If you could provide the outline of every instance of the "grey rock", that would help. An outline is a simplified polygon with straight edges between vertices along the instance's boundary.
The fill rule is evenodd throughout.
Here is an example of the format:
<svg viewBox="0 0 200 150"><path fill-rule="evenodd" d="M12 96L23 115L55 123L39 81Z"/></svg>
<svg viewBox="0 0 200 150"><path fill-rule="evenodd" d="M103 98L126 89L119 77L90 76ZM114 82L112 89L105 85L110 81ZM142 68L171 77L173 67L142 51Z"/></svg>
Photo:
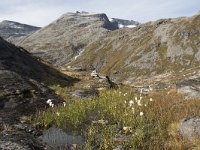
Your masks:
<svg viewBox="0 0 200 150"><path fill-rule="evenodd" d="M81 98L88 98L96 96L98 96L98 90L94 89L84 89L80 90L77 90L73 92L72 93L73 98L74 97Z"/></svg>
<svg viewBox="0 0 200 150"><path fill-rule="evenodd" d="M44 149L42 144L40 142L35 139L35 137L30 134L23 131L11 131L9 132L1 132L0 135L0 149L5 150L31 150L36 149L40 150Z"/></svg>
<svg viewBox="0 0 200 150"><path fill-rule="evenodd" d="M187 98L199 98L200 96L200 73L195 71L195 73L191 75L188 76L190 77L184 77L186 78L180 81L177 81L177 89L178 89L177 91L182 94Z"/></svg>
<svg viewBox="0 0 200 150"><path fill-rule="evenodd" d="M111 80L108 76L99 76L99 82L103 84L103 87L108 88L112 88L117 87L117 84L116 84L112 81Z"/></svg>
<svg viewBox="0 0 200 150"><path fill-rule="evenodd" d="M66 133L60 129L53 127L49 128L49 129L45 131L43 135L38 138L41 139L44 144L46 144L47 147L50 147L54 149L58 148L64 150L68 148L69 147L71 147L71 149L74 149L79 146L83 144L84 144L85 141L84 138L79 135L75 135Z"/></svg>
<svg viewBox="0 0 200 150"><path fill-rule="evenodd" d="M31 150L31 148L26 145L22 145L15 142L7 141L0 141L0 149L3 150Z"/></svg>
<svg viewBox="0 0 200 150"><path fill-rule="evenodd" d="M180 133L185 139L192 140L199 140L200 138L200 117L196 116L197 117L184 118L186 119L181 120L179 129Z"/></svg>

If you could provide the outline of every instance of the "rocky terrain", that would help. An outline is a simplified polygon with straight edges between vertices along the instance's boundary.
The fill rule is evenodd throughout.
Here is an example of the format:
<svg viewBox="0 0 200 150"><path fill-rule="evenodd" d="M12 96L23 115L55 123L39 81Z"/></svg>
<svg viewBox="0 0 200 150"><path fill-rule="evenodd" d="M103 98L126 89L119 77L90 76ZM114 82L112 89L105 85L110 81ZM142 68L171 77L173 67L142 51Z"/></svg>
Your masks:
<svg viewBox="0 0 200 150"><path fill-rule="evenodd" d="M180 137L175 137L181 134L181 138L190 140L199 139L199 104L198 100L200 95L200 14L189 17L183 17L172 19L161 19L157 21L141 24L137 22L113 18L109 20L105 14L82 12L67 13L44 28L29 28L19 24L7 21L0 24L2 31L0 41L0 149L23 149L44 149L44 145L39 142L37 137L41 135L41 131L55 125L61 128L69 127L79 133L91 127L94 131L84 133L84 138L90 137L90 146L102 146L102 150L111 142L100 144L102 138L115 137L114 144L110 147L123 147L121 143L129 141L131 137L135 140L132 146L147 147L152 146L145 137L151 136L151 140L163 148L163 142L165 146L173 149L173 143L170 138L175 138L179 143ZM47 143L49 138L53 144L48 132L44 136ZM39 118L38 124L33 123L32 117ZM62 137L69 138L74 136L61 133ZM112 128L114 136L107 135ZM78 143L70 142L76 148ZM170 137L166 143L164 138ZM17 46L6 41L14 42ZM18 30L23 27L24 31ZM103 126L108 123L109 127ZM136 132L141 133L139 137ZM156 138L163 141L158 142ZM54 105L59 106L53 109ZM140 118L146 115L145 119ZM105 129L105 133L100 132ZM142 141L137 141L140 137ZM194 145L198 148L198 143ZM48 110L49 106L53 108ZM26 34L22 34L26 30Z"/></svg>
<svg viewBox="0 0 200 150"><path fill-rule="evenodd" d="M101 73L110 76L115 82L132 85L133 86L149 85L156 83L160 81L165 81L170 84L178 81L189 80L189 75L193 80L197 79L195 83L197 84L196 89L200 86L198 81L199 75L199 66L200 60L199 58L200 48L199 38L200 30L199 26L200 22L200 15L198 14L191 17L185 17L173 19L163 19L153 22L149 22L132 29L125 28L114 31L92 43L87 46L81 56L67 65L81 67L87 70L91 66Z"/></svg>
<svg viewBox="0 0 200 150"><path fill-rule="evenodd" d="M40 29L40 27L37 27L29 25L23 24L17 22L5 20L1 22L0 23L0 36L5 39L11 41L12 41L16 38L23 37L28 35Z"/></svg>
<svg viewBox="0 0 200 150"><path fill-rule="evenodd" d="M12 145L16 149L33 149L38 146L33 134L34 130L31 129L30 124L30 116L40 110L44 109L47 105L46 103L47 99L52 99L55 104L61 103L63 100L52 91L48 86L49 85L58 83L59 81L66 85L69 85L75 81L74 79L63 75L57 71L44 64L40 62L35 58L31 56L28 52L22 49L18 48L11 44L0 38L0 131L1 129L0 138L0 149L8 148L12 149Z"/></svg>
<svg viewBox="0 0 200 150"><path fill-rule="evenodd" d="M63 15L58 19L47 26L29 36L20 42L14 43L24 48L36 56L38 56L44 59L57 66L62 66L75 59L82 53L85 47L90 43L96 40L100 37L109 33L109 32L118 28L117 24L110 22L105 14L99 14L83 12L78 12L74 13L67 13Z"/></svg>

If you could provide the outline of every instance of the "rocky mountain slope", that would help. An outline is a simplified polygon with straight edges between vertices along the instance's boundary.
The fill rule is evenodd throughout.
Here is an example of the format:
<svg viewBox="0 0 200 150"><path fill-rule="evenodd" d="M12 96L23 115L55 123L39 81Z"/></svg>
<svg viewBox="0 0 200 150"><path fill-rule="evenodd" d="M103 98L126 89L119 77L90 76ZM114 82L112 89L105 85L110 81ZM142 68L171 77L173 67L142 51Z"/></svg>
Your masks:
<svg viewBox="0 0 200 150"><path fill-rule="evenodd" d="M191 17L184 17L173 19L161 19L157 21L145 23L131 29L127 28L118 29L118 23L114 22L110 22L105 14L93 14L85 12L78 12L74 13L68 13L46 27L27 37L18 44L26 49L35 55L40 57L61 68L77 68L80 70L96 70L102 74L110 77L117 83L121 83L135 86L161 84L162 87L174 86L178 86L182 88L182 83L184 83L183 91L187 91L187 85L193 83L189 77L196 80L199 76L199 71L198 67L200 62L200 45L199 38L200 30L199 26L200 22L200 15L198 14ZM195 86L192 85L192 89L197 89L200 87L195 84ZM187 79L187 84L185 83Z"/></svg>
<svg viewBox="0 0 200 150"><path fill-rule="evenodd" d="M63 15L58 19L47 26L29 36L20 42L15 44L19 45L23 47L33 54L42 58L50 62L55 65L61 66L71 61L71 59L76 59L82 52L87 45L92 42L96 40L100 37L107 34L111 31L116 29L119 27L114 23L110 22L105 14L99 14L83 12L78 12L74 13L67 13Z"/></svg>
<svg viewBox="0 0 200 150"><path fill-rule="evenodd" d="M29 25L23 24L16 22L5 20L1 22L0 23L0 36L7 40L12 40L17 37L27 36L28 35L40 29L41 28Z"/></svg>
<svg viewBox="0 0 200 150"><path fill-rule="evenodd" d="M174 19L162 19L154 22L150 22L143 24L131 29L125 28L114 31L87 46L81 56L69 64L73 66L80 66L83 68L87 69L91 66L100 72L108 75L112 77L116 81L121 82L134 83L143 79L156 80L156 76L165 78L165 76L171 78L171 77L175 78L177 74L180 75L186 70L190 69L194 72L195 68L199 66L200 62L200 16L199 14L191 17L186 17Z"/></svg>

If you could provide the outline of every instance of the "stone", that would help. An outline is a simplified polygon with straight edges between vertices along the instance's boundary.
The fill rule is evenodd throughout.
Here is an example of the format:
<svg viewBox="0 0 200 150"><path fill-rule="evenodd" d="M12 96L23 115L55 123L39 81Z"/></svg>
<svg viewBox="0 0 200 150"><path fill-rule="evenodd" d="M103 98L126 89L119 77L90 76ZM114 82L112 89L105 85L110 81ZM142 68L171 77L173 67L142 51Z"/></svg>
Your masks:
<svg viewBox="0 0 200 150"><path fill-rule="evenodd" d="M183 138L190 140L200 140L200 117L198 116L195 117L185 118L180 121L180 125L179 130L180 134L184 137Z"/></svg>
<svg viewBox="0 0 200 150"><path fill-rule="evenodd" d="M72 93L73 98L74 97L81 98L87 98L91 97L98 96L98 92L99 94L98 90L94 89L84 89L80 90L76 90L73 92Z"/></svg>
<svg viewBox="0 0 200 150"><path fill-rule="evenodd" d="M99 76L96 70L93 70L91 73L91 77L99 77Z"/></svg>
<svg viewBox="0 0 200 150"><path fill-rule="evenodd" d="M18 143L10 141L0 141L0 149L3 150L31 150L31 148L26 145L22 145Z"/></svg>
<svg viewBox="0 0 200 150"><path fill-rule="evenodd" d="M84 144L85 141L83 137L79 135L70 134L66 133L60 129L58 128L52 127L50 128L44 132L42 136L39 137L39 139L41 139L44 144L48 147L56 148L67 147L71 147L69 148L73 150L77 149L77 147L83 144Z"/></svg>

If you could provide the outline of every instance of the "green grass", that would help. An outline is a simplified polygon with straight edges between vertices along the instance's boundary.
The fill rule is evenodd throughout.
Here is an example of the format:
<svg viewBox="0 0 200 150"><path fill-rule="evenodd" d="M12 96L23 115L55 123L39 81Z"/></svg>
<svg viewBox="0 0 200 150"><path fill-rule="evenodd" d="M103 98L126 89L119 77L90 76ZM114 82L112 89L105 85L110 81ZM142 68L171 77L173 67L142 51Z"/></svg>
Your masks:
<svg viewBox="0 0 200 150"><path fill-rule="evenodd" d="M129 149L186 149L195 143L184 141L178 133L177 129L179 124L178 123L181 119L189 116L200 115L200 100L183 100L182 96L177 94L175 91L159 91L148 96L143 96L140 107L134 98L140 96L131 91L123 90L108 90L110 91L105 91L97 97L87 100L83 100L79 99L72 101L66 106L59 106L51 108L44 112L40 112L36 117L35 122L45 127L48 127L53 125L63 129L66 131L73 131L85 137L86 141L83 149L112 149L120 145L124 148ZM134 101L134 105L132 106L128 103L132 100ZM124 137L123 141L118 139L119 136ZM151 97L154 101L149 101ZM144 114L141 116L141 111Z"/></svg>

